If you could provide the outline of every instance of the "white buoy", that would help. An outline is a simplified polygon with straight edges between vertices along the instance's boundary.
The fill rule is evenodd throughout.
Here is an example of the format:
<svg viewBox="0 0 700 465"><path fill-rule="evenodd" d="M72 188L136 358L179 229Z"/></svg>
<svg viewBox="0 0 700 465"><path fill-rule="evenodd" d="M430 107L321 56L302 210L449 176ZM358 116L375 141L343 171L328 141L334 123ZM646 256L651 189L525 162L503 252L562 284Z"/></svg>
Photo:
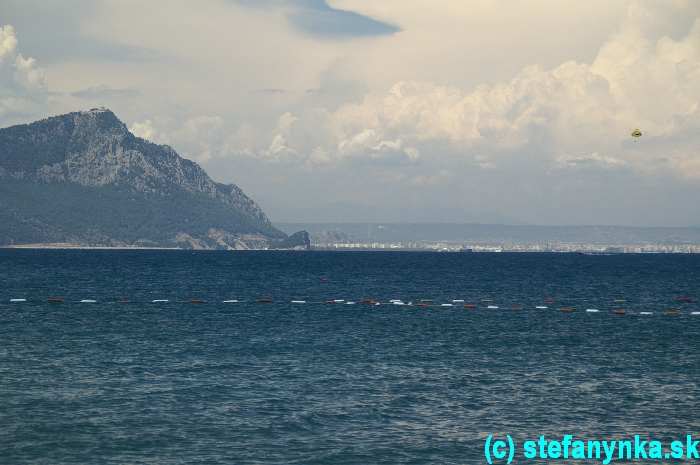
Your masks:
<svg viewBox="0 0 700 465"><path fill-rule="evenodd" d="M394 300L390 302L394 305L397 305L402 306L406 304L402 301L398 300Z"/></svg>
<svg viewBox="0 0 700 465"><path fill-rule="evenodd" d="M641 315L653 315L653 312L649 312L645 311L643 312L638 313Z"/></svg>
<svg viewBox="0 0 700 465"><path fill-rule="evenodd" d="M499 307L495 305L490 305L486 307L489 309L498 309Z"/></svg>
<svg viewBox="0 0 700 465"><path fill-rule="evenodd" d="M81 303L97 303L97 301L96 300L88 299L84 299L79 302Z"/></svg>
<svg viewBox="0 0 700 465"><path fill-rule="evenodd" d="M304 300L292 300L291 303L294 304L304 304L307 302Z"/></svg>
<svg viewBox="0 0 700 465"><path fill-rule="evenodd" d="M357 304L353 301L349 301L344 304L348 305L353 305Z"/></svg>
<svg viewBox="0 0 700 465"><path fill-rule="evenodd" d="M700 316L700 312L698 311L694 311L690 313L692 314L690 315L699 316Z"/></svg>
<svg viewBox="0 0 700 465"><path fill-rule="evenodd" d="M13 303L20 303L25 302L28 300L24 299L10 299L10 302Z"/></svg>
<svg viewBox="0 0 700 465"><path fill-rule="evenodd" d="M152 303L166 303L170 301L166 299L156 299L158 300L153 300Z"/></svg>
<svg viewBox="0 0 700 465"><path fill-rule="evenodd" d="M594 309L590 308L585 310L587 311L585 312L590 313L599 313L599 310L598 309Z"/></svg>
<svg viewBox="0 0 700 465"><path fill-rule="evenodd" d="M452 300L453 303L462 303L466 302L462 299L455 299L457 300Z"/></svg>
<svg viewBox="0 0 700 465"><path fill-rule="evenodd" d="M236 299L232 300L224 300L223 303L239 303L239 300L235 300Z"/></svg>
<svg viewBox="0 0 700 465"><path fill-rule="evenodd" d="M441 307L453 307L453 304L449 303L445 303L441 304Z"/></svg>
<svg viewBox="0 0 700 465"><path fill-rule="evenodd" d="M546 306L537 306L534 308L539 309L548 309L548 307Z"/></svg>
<svg viewBox="0 0 700 465"><path fill-rule="evenodd" d="M332 301L335 303L342 303L346 301L343 299L336 299Z"/></svg>

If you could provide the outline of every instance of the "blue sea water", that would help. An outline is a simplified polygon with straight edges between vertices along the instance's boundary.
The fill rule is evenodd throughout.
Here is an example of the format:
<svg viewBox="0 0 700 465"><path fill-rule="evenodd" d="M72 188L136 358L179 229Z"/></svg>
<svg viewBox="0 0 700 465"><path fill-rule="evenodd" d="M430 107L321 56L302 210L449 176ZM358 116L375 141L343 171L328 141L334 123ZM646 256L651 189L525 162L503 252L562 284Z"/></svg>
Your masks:
<svg viewBox="0 0 700 465"><path fill-rule="evenodd" d="M69 464L470 464L483 463L483 441L489 433L513 435L517 439L568 434L601 439L638 433L668 440L700 431L700 316L690 316L699 305L673 301L680 294L700 298L700 255L453 254L407 253L112 251L56 251L0 250L0 464ZM480 308L347 305L319 303L331 299L432 300L437 304L459 299L478 304ZM668 306L681 309L681 316L663 315ZM534 309L548 298L556 299L546 310ZM483 299L491 299L499 310L485 310ZM49 296L63 296L63 304L46 303ZM576 306L575 314L557 311L561 306ZM610 312L620 306L628 311L623 317ZM305 306L288 303L295 298L309 301ZM583 312L589 306L602 310L597 315ZM260 297L271 297L274 303L254 303ZM223 304L228 298L246 302ZM17 297L28 302L10 304ZM77 303L86 298L98 303Z"/></svg>

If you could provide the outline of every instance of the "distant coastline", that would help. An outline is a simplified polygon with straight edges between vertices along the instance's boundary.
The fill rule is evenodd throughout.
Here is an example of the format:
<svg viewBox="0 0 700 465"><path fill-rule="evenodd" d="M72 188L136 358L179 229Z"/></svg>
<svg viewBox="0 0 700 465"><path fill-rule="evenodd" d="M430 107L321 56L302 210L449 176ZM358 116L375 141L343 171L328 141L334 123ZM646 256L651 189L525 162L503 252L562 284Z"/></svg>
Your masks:
<svg viewBox="0 0 700 465"><path fill-rule="evenodd" d="M0 246L0 250L93 250L128 251L224 251L233 253L251 251L278 251L356 253L379 252L437 253L460 254L466 255L473 254L492 254L496 253L515 254L568 254L594 256L605 256L625 254L648 254L691 255L700 254L700 246L697 246L699 250L665 250L654 247L647 249L626 249L622 248L615 250L603 251L599 250L563 249L542 250L527 248L496 248L488 247L465 250L453 249L441 249L427 246L410 248L388 247L348 246L350 244L339 244L335 246L313 246L308 249L257 249L253 248L232 250L228 249L197 249L166 247L106 246L88 246L76 244L60 243L50 244L32 244L4 245Z"/></svg>
<svg viewBox="0 0 700 465"><path fill-rule="evenodd" d="M187 249L168 247L160 247L118 246L109 247L107 246L88 246L80 244L64 243L33 243L29 244L1 245L0 249L58 249L62 250L71 249L98 250L187 250Z"/></svg>
<svg viewBox="0 0 700 465"><path fill-rule="evenodd" d="M217 251L215 250L234 252L247 251L303 251L307 249L282 248L280 249L270 248L265 249L261 248L237 249L233 250L229 249L201 248L168 247L138 246L91 246L79 244L67 243L33 243L31 244L0 245L0 250L5 249L46 250L161 250L184 251Z"/></svg>

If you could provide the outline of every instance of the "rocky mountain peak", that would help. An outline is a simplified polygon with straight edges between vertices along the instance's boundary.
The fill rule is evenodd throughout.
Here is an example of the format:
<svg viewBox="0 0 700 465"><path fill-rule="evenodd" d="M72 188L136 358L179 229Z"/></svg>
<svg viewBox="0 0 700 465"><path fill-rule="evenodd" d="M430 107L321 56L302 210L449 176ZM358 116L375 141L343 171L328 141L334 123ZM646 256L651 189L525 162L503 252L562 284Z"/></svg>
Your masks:
<svg viewBox="0 0 700 465"><path fill-rule="evenodd" d="M93 133L103 133L119 135L125 135L129 133L128 129L124 123L110 110L103 107L90 109L86 111L82 111L69 114L74 119L76 131L81 132L93 131Z"/></svg>
<svg viewBox="0 0 700 465"><path fill-rule="evenodd" d="M190 245L222 247L222 243L242 246L241 233L258 248L269 239L279 241L287 238L285 234L275 228L257 204L235 185L214 182L199 165L178 155L171 147L154 144L131 134L126 125L110 110L103 107L70 113L23 125L0 129L0 178L15 182L38 191L92 192L98 195L106 192L119 198L137 199L144 204L158 205L168 210L181 202L183 210L171 211L163 219L172 231L172 242L184 237ZM175 219L184 216L185 224L197 217L196 233L192 234L192 224L179 225ZM94 200L82 198L74 201L88 203ZM136 201L132 208L140 208Z"/></svg>

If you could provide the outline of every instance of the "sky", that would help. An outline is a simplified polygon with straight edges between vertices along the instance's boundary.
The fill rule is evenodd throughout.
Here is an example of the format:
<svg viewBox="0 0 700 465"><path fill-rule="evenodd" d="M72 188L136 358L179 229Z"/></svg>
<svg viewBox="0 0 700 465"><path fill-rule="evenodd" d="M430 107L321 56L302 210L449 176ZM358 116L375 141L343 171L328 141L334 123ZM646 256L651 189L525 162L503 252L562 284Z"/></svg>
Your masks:
<svg viewBox="0 0 700 465"><path fill-rule="evenodd" d="M277 222L460 222L560 225L595 224L650 226L700 226L700 2L693 0L588 0L584 2L549 0L200 0L1 0L0 5L0 127L98 106L110 107L137 136L175 148L182 156L198 161L216 181L239 184ZM638 139L629 135L638 127L644 135Z"/></svg>

